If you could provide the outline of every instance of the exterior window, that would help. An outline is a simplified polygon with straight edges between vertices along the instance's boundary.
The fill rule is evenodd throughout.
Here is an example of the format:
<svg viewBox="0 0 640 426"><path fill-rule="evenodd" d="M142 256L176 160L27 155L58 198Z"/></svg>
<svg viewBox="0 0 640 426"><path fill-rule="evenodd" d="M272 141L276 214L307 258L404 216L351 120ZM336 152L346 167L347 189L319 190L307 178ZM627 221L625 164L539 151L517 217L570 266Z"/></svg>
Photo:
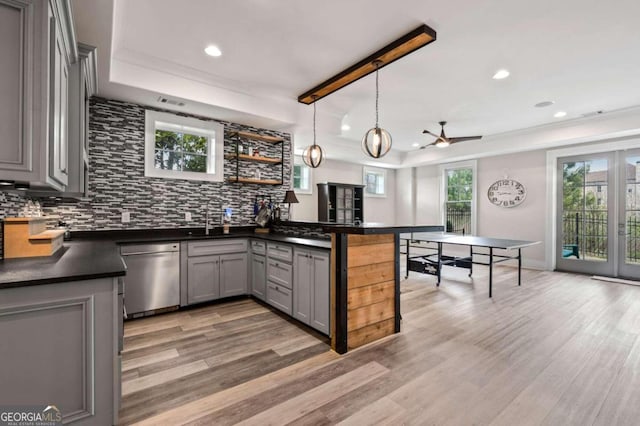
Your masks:
<svg viewBox="0 0 640 426"><path fill-rule="evenodd" d="M364 192L365 196L374 197L386 197L386 170L377 168L368 167L364 166L363 169L363 184L365 185Z"/></svg>
<svg viewBox="0 0 640 426"><path fill-rule="evenodd" d="M293 187L296 193L303 194L312 194L311 179L311 169L304 164L299 164L295 163L293 169Z"/></svg>
<svg viewBox="0 0 640 426"><path fill-rule="evenodd" d="M462 168L445 169L443 178L445 186L444 190L445 200L444 212L446 232L461 234L469 234L473 233L474 189L474 168L470 167L460 167Z"/></svg>
<svg viewBox="0 0 640 426"><path fill-rule="evenodd" d="M153 111L146 111L145 151L145 176L206 181L223 181L223 126L218 123Z"/></svg>

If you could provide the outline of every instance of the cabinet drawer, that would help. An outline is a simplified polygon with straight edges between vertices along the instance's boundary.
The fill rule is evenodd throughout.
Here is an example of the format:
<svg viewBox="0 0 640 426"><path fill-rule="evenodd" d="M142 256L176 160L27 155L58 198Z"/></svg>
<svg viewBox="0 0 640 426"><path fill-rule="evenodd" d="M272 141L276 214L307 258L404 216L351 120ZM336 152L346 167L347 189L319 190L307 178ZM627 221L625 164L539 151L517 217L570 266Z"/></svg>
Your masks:
<svg viewBox="0 0 640 426"><path fill-rule="evenodd" d="M263 241L251 240L251 247L252 253L256 254L265 255L266 253L266 243Z"/></svg>
<svg viewBox="0 0 640 426"><path fill-rule="evenodd" d="M207 255L224 254L238 252L247 252L247 241L244 239L226 239L222 240L212 240L193 242L188 243L188 256L200 256Z"/></svg>
<svg viewBox="0 0 640 426"><path fill-rule="evenodd" d="M267 303L280 310L288 314L288 315L292 315L292 294L291 290L279 285L275 284L271 282L268 282L267 287Z"/></svg>
<svg viewBox="0 0 640 426"><path fill-rule="evenodd" d="M292 255L293 251L291 246L283 244L276 244L270 243L267 245L268 249L267 256L272 259L277 259L283 261L291 263L292 261Z"/></svg>
<svg viewBox="0 0 640 426"><path fill-rule="evenodd" d="M275 284L281 285L286 287L290 289L292 288L292 265L279 261L271 259L268 259L267 266L267 279L271 281Z"/></svg>

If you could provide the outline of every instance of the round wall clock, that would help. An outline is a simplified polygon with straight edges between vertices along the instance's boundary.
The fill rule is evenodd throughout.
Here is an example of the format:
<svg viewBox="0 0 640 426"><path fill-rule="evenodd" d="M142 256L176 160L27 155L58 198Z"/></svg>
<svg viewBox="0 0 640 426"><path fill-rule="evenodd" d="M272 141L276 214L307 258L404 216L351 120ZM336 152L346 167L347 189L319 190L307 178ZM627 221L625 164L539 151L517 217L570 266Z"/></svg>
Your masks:
<svg viewBox="0 0 640 426"><path fill-rule="evenodd" d="M491 203L503 207L514 207L522 203L526 196L526 191L524 186L520 183L511 179L503 179L495 181L489 188L487 195Z"/></svg>

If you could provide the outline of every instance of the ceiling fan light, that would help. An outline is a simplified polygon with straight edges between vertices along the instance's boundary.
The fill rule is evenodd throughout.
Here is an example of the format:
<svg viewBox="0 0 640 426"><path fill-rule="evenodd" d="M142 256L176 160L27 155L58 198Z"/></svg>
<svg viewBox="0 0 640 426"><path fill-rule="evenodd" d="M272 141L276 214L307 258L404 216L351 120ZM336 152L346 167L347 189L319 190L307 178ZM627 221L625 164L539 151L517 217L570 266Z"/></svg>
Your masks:
<svg viewBox="0 0 640 426"><path fill-rule="evenodd" d="M450 144L450 142L446 140L443 139L439 139L435 144L436 147L441 148L445 148L449 146Z"/></svg>
<svg viewBox="0 0 640 426"><path fill-rule="evenodd" d="M392 146L392 137L386 130L378 127L373 128L368 130L362 140L362 149L364 153L374 158L380 158L386 155L390 150Z"/></svg>
<svg viewBox="0 0 640 426"><path fill-rule="evenodd" d="M322 148L318 145L312 144L314 145L307 146L304 150L302 156L303 161L308 167L315 168L319 167L322 162L324 158L324 154Z"/></svg>

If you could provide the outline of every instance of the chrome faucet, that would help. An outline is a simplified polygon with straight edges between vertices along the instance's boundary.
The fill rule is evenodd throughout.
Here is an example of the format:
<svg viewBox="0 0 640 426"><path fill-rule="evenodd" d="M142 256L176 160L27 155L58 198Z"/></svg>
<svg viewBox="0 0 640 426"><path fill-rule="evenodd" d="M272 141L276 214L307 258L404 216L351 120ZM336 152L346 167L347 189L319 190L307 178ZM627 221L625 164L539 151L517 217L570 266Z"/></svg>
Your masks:
<svg viewBox="0 0 640 426"><path fill-rule="evenodd" d="M212 228L210 222L210 215L209 206L206 207L205 216L205 235L207 235L208 236L210 231Z"/></svg>

